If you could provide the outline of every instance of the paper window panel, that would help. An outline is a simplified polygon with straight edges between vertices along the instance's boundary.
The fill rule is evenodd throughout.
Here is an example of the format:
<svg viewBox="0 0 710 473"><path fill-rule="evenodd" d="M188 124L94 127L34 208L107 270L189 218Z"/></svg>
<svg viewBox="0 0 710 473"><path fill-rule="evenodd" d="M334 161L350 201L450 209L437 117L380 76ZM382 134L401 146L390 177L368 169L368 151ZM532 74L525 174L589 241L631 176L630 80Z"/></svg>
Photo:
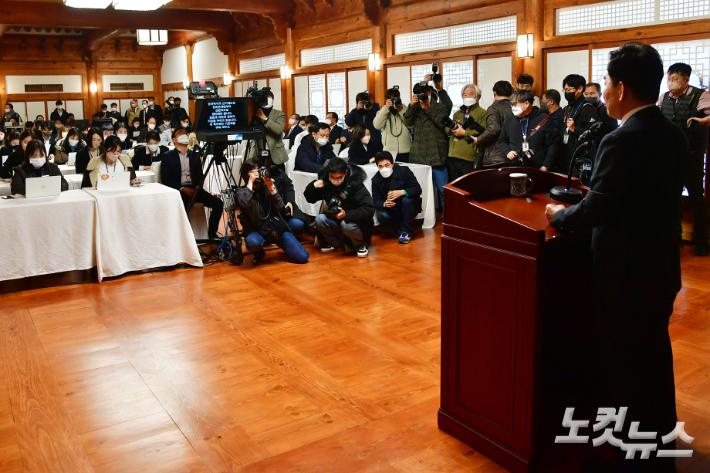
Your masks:
<svg viewBox="0 0 710 473"><path fill-rule="evenodd" d="M432 74L432 68L430 63L425 65L419 65L411 66L411 73L412 81L411 79L412 88L419 82L424 81L427 74ZM413 95L412 91L410 91L410 95Z"/></svg>
<svg viewBox="0 0 710 473"><path fill-rule="evenodd" d="M367 59L369 54L372 53L372 40L369 39L361 41L353 42L340 45L334 47L334 56L335 62L342 62L361 59Z"/></svg>
<svg viewBox="0 0 710 473"><path fill-rule="evenodd" d="M449 95L453 103L453 108L451 114L452 119L454 114L463 104L463 100L461 96L461 90L463 86L474 83L473 76L473 60L452 62L444 63L442 72L444 84L444 88Z"/></svg>
<svg viewBox="0 0 710 473"><path fill-rule="evenodd" d="M710 16L710 0L688 0L684 1L674 0L660 0L660 20L663 21L687 19L697 17L705 17Z"/></svg>
<svg viewBox="0 0 710 473"><path fill-rule="evenodd" d="M338 123L340 126L344 126L344 120L347 113L346 96L346 85L345 72L340 73L331 73L327 74L327 99L328 103L327 112L334 112L338 114Z"/></svg>
<svg viewBox="0 0 710 473"><path fill-rule="evenodd" d="M605 79L607 68L609 61L609 53L617 48L604 48L600 49L592 49L592 69L590 75L591 82L599 83L602 87L602 90L605 86Z"/></svg>
<svg viewBox="0 0 710 473"><path fill-rule="evenodd" d="M515 40L517 36L517 17L510 17L501 20L481 22L455 27L451 27L451 47L457 47L471 45Z"/></svg>
<svg viewBox="0 0 710 473"><path fill-rule="evenodd" d="M277 55L268 56L261 58L261 70L272 70L279 69L281 65L286 65L285 54L279 54Z"/></svg>
<svg viewBox="0 0 710 473"><path fill-rule="evenodd" d="M448 48L450 44L448 28L411 33L399 34L394 36L395 42L395 54L401 54L410 52L431 50Z"/></svg>
<svg viewBox="0 0 710 473"><path fill-rule="evenodd" d="M239 61L239 70L240 74L243 74L252 72L256 72L261 70L261 58L256 58L258 59L242 60Z"/></svg>
<svg viewBox="0 0 710 473"><path fill-rule="evenodd" d="M309 113L318 117L319 121L325 121L326 115L326 97L325 74L321 74L319 75L312 75L308 77L309 89Z"/></svg>
<svg viewBox="0 0 710 473"><path fill-rule="evenodd" d="M306 66L330 63L334 62L334 48L330 46L327 47L301 50L301 66Z"/></svg>

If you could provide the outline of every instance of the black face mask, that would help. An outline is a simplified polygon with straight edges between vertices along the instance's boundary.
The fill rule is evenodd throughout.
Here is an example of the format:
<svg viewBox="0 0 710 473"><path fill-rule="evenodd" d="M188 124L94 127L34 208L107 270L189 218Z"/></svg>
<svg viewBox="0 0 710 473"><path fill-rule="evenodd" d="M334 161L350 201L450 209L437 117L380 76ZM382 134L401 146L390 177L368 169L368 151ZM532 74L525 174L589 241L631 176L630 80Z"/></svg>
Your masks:
<svg viewBox="0 0 710 473"><path fill-rule="evenodd" d="M591 104L595 106L599 103L599 98L597 97L589 97L585 98L586 102Z"/></svg>
<svg viewBox="0 0 710 473"><path fill-rule="evenodd" d="M572 103L575 102L576 98L576 92L565 92L564 96L566 100L568 103Z"/></svg>

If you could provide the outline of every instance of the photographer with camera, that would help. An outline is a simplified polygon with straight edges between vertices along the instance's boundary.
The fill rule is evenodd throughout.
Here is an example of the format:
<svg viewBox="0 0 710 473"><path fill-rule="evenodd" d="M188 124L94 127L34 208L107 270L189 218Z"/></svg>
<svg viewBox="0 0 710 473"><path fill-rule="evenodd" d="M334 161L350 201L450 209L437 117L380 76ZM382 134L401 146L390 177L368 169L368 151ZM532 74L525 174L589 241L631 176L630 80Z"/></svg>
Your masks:
<svg viewBox="0 0 710 473"><path fill-rule="evenodd" d="M424 83L417 83L413 88L413 94L410 105L406 109L404 115L404 122L407 127L414 130L414 138L411 145L410 158L410 163L428 165L432 167L433 177L438 194L440 217L444 210L443 186L448 183L448 172L446 166L448 151L448 138L441 120L448 116L445 105L430 101L434 89Z"/></svg>
<svg viewBox="0 0 710 473"><path fill-rule="evenodd" d="M512 84L507 81L499 81L494 84L493 90L494 102L486 111L486 127L483 133L474 139L477 144L482 150L481 163L477 165L477 169L482 169L496 167L507 164L508 160L498 145L498 141L504 123L513 116L512 107L509 97L513 94Z"/></svg>
<svg viewBox="0 0 710 473"><path fill-rule="evenodd" d="M432 74L425 75L425 80L429 86L433 87L440 103L441 103L446 107L447 113L449 117L453 108L453 102L448 93L443 86L443 76L438 71L438 62L434 62L432 66Z"/></svg>
<svg viewBox="0 0 710 473"><path fill-rule="evenodd" d="M498 143L501 150L507 157L508 162L500 165L521 166L529 166L545 171L551 170L559 157L560 151L560 136L552 118L533 105L534 95L530 90L520 89L511 95L512 111L516 118L506 120L502 128Z"/></svg>
<svg viewBox="0 0 710 473"><path fill-rule="evenodd" d="M373 126L382 132L382 142L384 151L396 154L396 162L409 162L409 155L411 144L411 139L404 123L404 109L398 85L392 88L387 90L385 94L385 106L377 113L373 122Z"/></svg>
<svg viewBox="0 0 710 473"><path fill-rule="evenodd" d="M365 125L370 131L372 135L372 140L380 142L382 141L381 132L375 128L373 124L375 116L380 109L380 105L374 101L368 90L357 94L356 97L357 106L345 117L345 123L349 128L353 128L359 125Z"/></svg>
<svg viewBox="0 0 710 473"><path fill-rule="evenodd" d="M485 124L486 110L478 104L481 94L480 88L474 84L467 84L462 89L463 104L455 114L453 120L446 116L442 123L446 126L445 130L450 136L448 160L448 180L452 181L475 170L476 157L480 151L479 147L473 139L485 131Z"/></svg>
<svg viewBox="0 0 710 473"><path fill-rule="evenodd" d="M272 163L285 171L285 162L288 161L289 157L284 145L282 137L286 121L286 117L284 113L277 109L273 108L274 100L274 96L269 87L265 87L258 91L256 87L252 87L247 90L247 97L257 97L257 108L251 126L263 126L265 130L266 142L270 151ZM249 158L260 158L263 144L260 140L255 140L254 145L251 149Z"/></svg>
<svg viewBox="0 0 710 473"><path fill-rule="evenodd" d="M286 207L275 182L267 168L261 167L258 161L254 159L248 159L242 166L240 172L242 179L248 184L237 189L235 198L240 210L238 216L243 229L246 247L254 256L252 263L256 266L262 264L265 254L263 248L264 244L275 244L284 251L291 261L297 264L306 264L309 258L309 254L293 234L294 230L281 214Z"/></svg>
<svg viewBox="0 0 710 473"><path fill-rule="evenodd" d="M378 211L378 220L384 226L392 229L400 244L407 244L411 241L413 230L413 220L421 210L421 200L422 189L412 171L406 166L395 165L392 155L388 151L378 152L375 158L379 173L372 177L372 194L375 207Z"/></svg>
<svg viewBox="0 0 710 473"><path fill-rule="evenodd" d="M320 122L309 128L312 132L302 140L297 150L295 166L295 170L317 173L330 160L336 157L334 153L332 144L329 141L330 127L325 123Z"/></svg>
<svg viewBox="0 0 710 473"><path fill-rule="evenodd" d="M356 165L351 165L339 158L333 158L318 174L318 180L309 183L304 192L304 196L309 203L315 203L323 200L328 206L328 210L317 217L315 222L322 253L331 253L341 246L341 238L347 247L357 249L357 256L361 258L367 257L368 249L374 229L374 222L373 218L375 210L372 198L364 183L367 178L366 172Z"/></svg>

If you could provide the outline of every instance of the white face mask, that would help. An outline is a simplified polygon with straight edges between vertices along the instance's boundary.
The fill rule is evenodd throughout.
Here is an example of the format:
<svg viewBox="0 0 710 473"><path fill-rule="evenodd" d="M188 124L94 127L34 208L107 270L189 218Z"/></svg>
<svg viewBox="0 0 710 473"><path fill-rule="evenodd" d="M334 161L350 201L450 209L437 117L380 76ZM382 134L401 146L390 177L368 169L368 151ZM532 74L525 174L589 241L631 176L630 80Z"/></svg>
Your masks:
<svg viewBox="0 0 710 473"><path fill-rule="evenodd" d="M73 139L69 139L68 142L71 147L75 147L78 144L79 140Z"/></svg>
<svg viewBox="0 0 710 473"><path fill-rule="evenodd" d="M106 153L106 159L112 163L116 161L118 161L117 160L119 156L118 154Z"/></svg>
<svg viewBox="0 0 710 473"><path fill-rule="evenodd" d="M128 135L125 133L119 133L121 134L116 134L123 143L126 139Z"/></svg>
<svg viewBox="0 0 710 473"><path fill-rule="evenodd" d="M117 112L117 108L116 107L112 107L112 112Z"/></svg>
<svg viewBox="0 0 710 473"><path fill-rule="evenodd" d="M61 105L59 105L55 108L60 112L63 110L63 106Z"/></svg>
<svg viewBox="0 0 710 473"><path fill-rule="evenodd" d="M185 145L189 144L189 136L186 134L181 134L177 139L177 143Z"/></svg>
<svg viewBox="0 0 710 473"><path fill-rule="evenodd" d="M148 104L149 106L153 106L154 104L154 102L153 101L149 101Z"/></svg>
<svg viewBox="0 0 710 473"><path fill-rule="evenodd" d="M0 141L4 140L5 136L3 133L0 133Z"/></svg>
<svg viewBox="0 0 710 473"><path fill-rule="evenodd" d="M10 108L6 108L5 111L5 112L9 114L11 111L11 109Z"/></svg>
<svg viewBox="0 0 710 473"><path fill-rule="evenodd" d="M368 134L361 139L362 144L367 145L369 142L371 137Z"/></svg>
<svg viewBox="0 0 710 473"><path fill-rule="evenodd" d="M319 145L324 146L328 144L328 139L326 138L318 138L317 141Z"/></svg>
<svg viewBox="0 0 710 473"><path fill-rule="evenodd" d="M146 104L142 104L142 107L143 109L147 109L148 105Z"/></svg>
<svg viewBox="0 0 710 473"><path fill-rule="evenodd" d="M519 116L523 111L522 107L518 106L513 106L512 109L512 111L515 116Z"/></svg>
<svg viewBox="0 0 710 473"><path fill-rule="evenodd" d="M185 128L189 127L189 122L181 122L183 128Z"/></svg>
<svg viewBox="0 0 710 473"><path fill-rule="evenodd" d="M45 163L47 158L43 157L41 158L31 158L29 159L30 163L33 167L38 168L42 167Z"/></svg>
<svg viewBox="0 0 710 473"><path fill-rule="evenodd" d="M168 121L164 121L164 126L170 126L170 123L172 122Z"/></svg>
<svg viewBox="0 0 710 473"><path fill-rule="evenodd" d="M383 178L388 178L392 175L393 171L393 168L390 168L386 167L379 170L380 173Z"/></svg>
<svg viewBox="0 0 710 473"><path fill-rule="evenodd" d="M294 126L296 123L297 122L295 118L294 120L293 118L289 120L289 124L292 126Z"/></svg>
<svg viewBox="0 0 710 473"><path fill-rule="evenodd" d="M155 128L155 124L148 124L148 128L151 130L153 130Z"/></svg>
<svg viewBox="0 0 710 473"><path fill-rule="evenodd" d="M272 108L273 106L273 99L270 97L268 97L267 100L267 105L263 108Z"/></svg>
<svg viewBox="0 0 710 473"><path fill-rule="evenodd" d="M69 132L62 132L62 138L65 139L67 137L68 133Z"/></svg>
<svg viewBox="0 0 710 473"><path fill-rule="evenodd" d="M470 107L476 104L477 103L477 99L473 98L465 98L463 99L463 103L466 107Z"/></svg>
<svg viewBox="0 0 710 473"><path fill-rule="evenodd" d="M155 152L158 151L159 147L159 144L151 144L147 146L148 148L151 152Z"/></svg>

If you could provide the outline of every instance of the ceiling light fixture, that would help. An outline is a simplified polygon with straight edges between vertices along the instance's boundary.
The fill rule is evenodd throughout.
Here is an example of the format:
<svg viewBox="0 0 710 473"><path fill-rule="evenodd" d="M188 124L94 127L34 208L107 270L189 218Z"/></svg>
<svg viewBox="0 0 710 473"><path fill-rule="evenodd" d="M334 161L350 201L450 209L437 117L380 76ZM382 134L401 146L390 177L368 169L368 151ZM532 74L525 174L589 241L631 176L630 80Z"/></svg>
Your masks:
<svg viewBox="0 0 710 473"><path fill-rule="evenodd" d="M69 7L75 8L96 9L104 9L108 7L112 2L112 0L64 0L64 4Z"/></svg>
<svg viewBox="0 0 710 473"><path fill-rule="evenodd" d="M171 1L172 0L113 0L113 6L115 10L145 11L153 11L158 9Z"/></svg>
<svg viewBox="0 0 710 473"><path fill-rule="evenodd" d="M149 46L164 45L168 43L168 34L167 30L146 30L139 29L137 32L137 36L138 44L144 46Z"/></svg>

